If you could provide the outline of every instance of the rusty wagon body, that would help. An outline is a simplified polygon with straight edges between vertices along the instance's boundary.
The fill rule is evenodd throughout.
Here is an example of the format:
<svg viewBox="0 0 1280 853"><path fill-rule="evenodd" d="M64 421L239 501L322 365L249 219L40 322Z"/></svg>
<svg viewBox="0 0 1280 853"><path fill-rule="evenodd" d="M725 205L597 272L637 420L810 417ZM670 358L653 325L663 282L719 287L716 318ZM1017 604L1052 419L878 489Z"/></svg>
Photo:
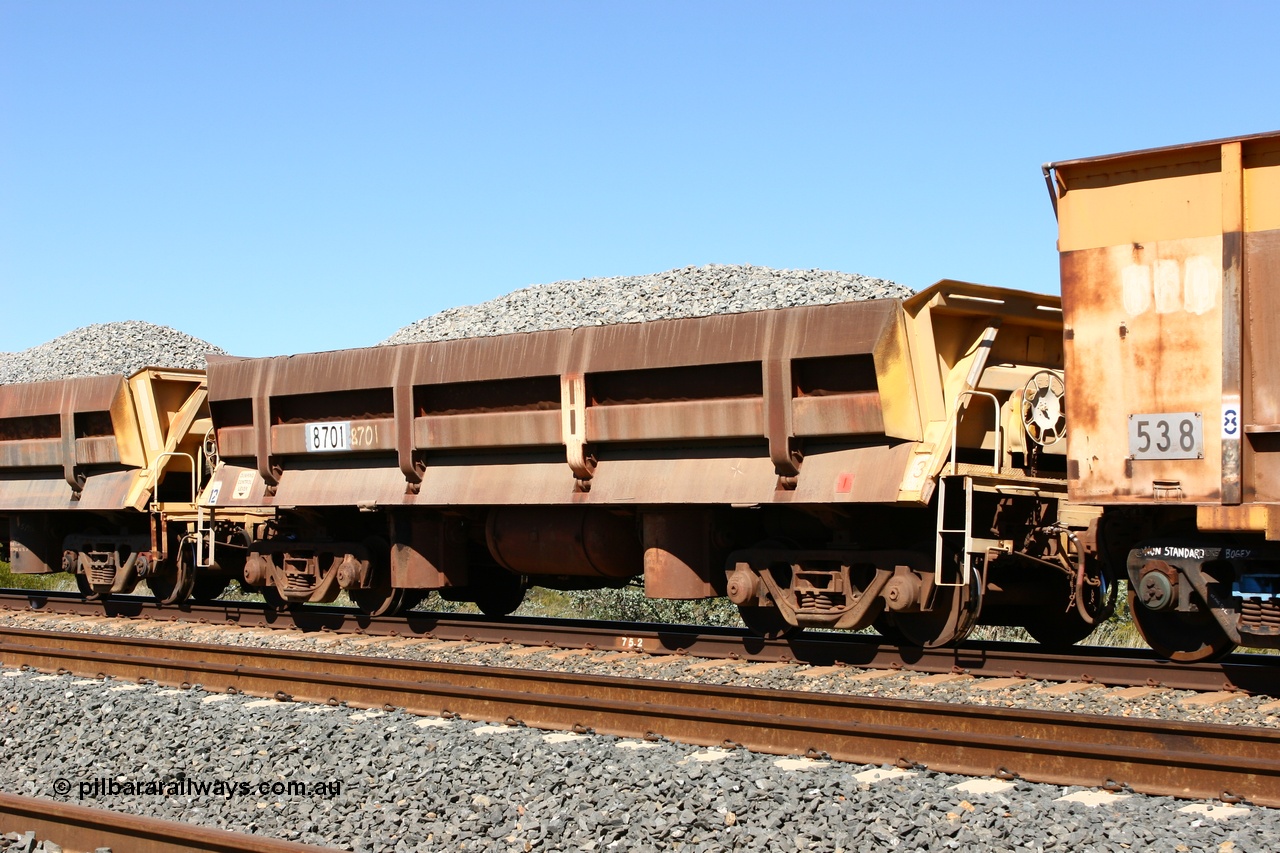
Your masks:
<svg viewBox="0 0 1280 853"><path fill-rule="evenodd" d="M211 518L259 513L244 570L246 582L292 601L325 601L344 590L372 612L391 612L433 590L498 613L514 608L529 583L576 589L640 581L651 597L688 599L727 594L755 626L879 626L931 645L964 634L987 600L987 618L1079 632L1088 608L1073 609L1071 593L1086 577L1075 535L1088 529L1093 513L1066 507L1062 446L1025 439L1023 393L1035 376L1061 384L1061 315L1056 298L944 281L914 297L257 359L213 358L208 366L209 402L220 461L199 498ZM1054 589L1051 606L1037 600L1036 585Z"/></svg>
<svg viewBox="0 0 1280 853"><path fill-rule="evenodd" d="M1168 655L1189 659L1221 655L1238 644L1280 647L1280 550L1273 543L1280 535L1280 377L1276 367L1280 305L1280 132L1048 164L1045 171L1058 216L1070 443L1068 469L1071 499L1108 507L1106 548L1127 565L1135 616L1149 644Z"/></svg>
<svg viewBox="0 0 1280 853"><path fill-rule="evenodd" d="M129 376L115 375L0 386L0 515L8 516L8 540L13 571L18 573L73 572L84 592L105 594L131 591L139 580L148 579L153 589L176 599L191 591L175 589L167 570L176 558L182 533L200 519L195 497L205 469L204 436L211 430L203 371L148 368Z"/></svg>

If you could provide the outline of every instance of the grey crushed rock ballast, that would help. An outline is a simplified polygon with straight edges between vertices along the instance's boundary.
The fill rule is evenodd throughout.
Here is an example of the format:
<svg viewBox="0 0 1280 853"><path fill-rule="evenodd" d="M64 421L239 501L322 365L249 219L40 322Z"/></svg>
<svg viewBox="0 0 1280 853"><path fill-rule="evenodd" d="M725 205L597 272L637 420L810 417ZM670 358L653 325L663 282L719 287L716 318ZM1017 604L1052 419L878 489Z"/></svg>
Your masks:
<svg viewBox="0 0 1280 853"><path fill-rule="evenodd" d="M384 341L383 345L489 336L520 332L701 316L912 295L912 289L890 281L849 273L821 270L781 270L751 265L708 265L637 276L583 279L531 286L479 304L448 309L408 325Z"/></svg>

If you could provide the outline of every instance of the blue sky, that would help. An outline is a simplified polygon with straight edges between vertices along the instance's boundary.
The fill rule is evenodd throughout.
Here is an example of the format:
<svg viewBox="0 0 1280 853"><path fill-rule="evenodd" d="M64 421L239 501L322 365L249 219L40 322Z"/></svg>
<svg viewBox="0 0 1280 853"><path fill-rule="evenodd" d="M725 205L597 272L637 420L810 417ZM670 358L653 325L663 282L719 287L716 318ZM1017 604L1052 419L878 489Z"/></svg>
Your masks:
<svg viewBox="0 0 1280 853"><path fill-rule="evenodd" d="M889 278L917 288L948 277L1056 293L1055 222L1038 167L1048 161L1277 129L1280 121L1275 35L1280 29L1280 3L453 2L0 2L0 351L17 351L86 324L133 318L173 326L246 356L371 345L416 318L536 283L719 263L835 269Z"/></svg>

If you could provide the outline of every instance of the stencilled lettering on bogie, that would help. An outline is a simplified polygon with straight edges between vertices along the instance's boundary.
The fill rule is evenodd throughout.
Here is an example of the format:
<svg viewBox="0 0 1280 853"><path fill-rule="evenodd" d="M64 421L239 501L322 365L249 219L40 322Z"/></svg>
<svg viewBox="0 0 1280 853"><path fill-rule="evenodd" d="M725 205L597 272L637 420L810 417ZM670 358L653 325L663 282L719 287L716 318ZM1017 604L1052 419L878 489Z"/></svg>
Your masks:
<svg viewBox="0 0 1280 853"><path fill-rule="evenodd" d="M1207 550L1203 548L1180 546L1149 546L1141 549L1143 557L1163 557L1202 560L1206 558Z"/></svg>

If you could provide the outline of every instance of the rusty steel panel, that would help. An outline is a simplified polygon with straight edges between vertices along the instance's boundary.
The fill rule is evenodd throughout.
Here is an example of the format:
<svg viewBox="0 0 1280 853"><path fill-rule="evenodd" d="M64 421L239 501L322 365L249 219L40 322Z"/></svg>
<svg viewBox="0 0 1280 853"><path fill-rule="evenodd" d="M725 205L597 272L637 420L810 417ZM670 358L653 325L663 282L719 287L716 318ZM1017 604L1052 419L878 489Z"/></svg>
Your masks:
<svg viewBox="0 0 1280 853"><path fill-rule="evenodd" d="M1168 500L1224 505L1280 499L1280 442L1270 436L1280 431L1280 389L1270 369L1277 354L1273 341L1280 311L1274 288L1280 265L1280 132L1050 164L1047 170L1058 213L1067 345L1068 466L1073 500L1133 502ZM1135 452L1124 422L1130 414L1191 413L1204 422L1203 459L1148 459Z"/></svg>
<svg viewBox="0 0 1280 853"><path fill-rule="evenodd" d="M280 506L354 506L397 505L405 502L405 477L394 464L387 467L367 467L354 460L347 460L343 467L289 468L282 472L273 502Z"/></svg>
<svg viewBox="0 0 1280 853"><path fill-rule="evenodd" d="M1247 378L1251 391L1249 414L1245 427L1246 433L1280 432L1280 377L1275 369L1280 362L1280 336L1276 333L1280 310L1280 229L1245 234L1244 246L1245 283L1248 305L1250 371Z"/></svg>
<svg viewBox="0 0 1280 853"><path fill-rule="evenodd" d="M1280 502L1280 377L1274 368L1280 361L1280 337L1275 331L1280 318L1280 229L1245 234L1244 246L1245 284L1248 326L1245 359L1245 445L1244 500L1268 503ZM1276 195L1280 197L1280 187L1276 187Z"/></svg>
<svg viewBox="0 0 1280 853"><path fill-rule="evenodd" d="M83 465L102 465L119 463L121 460L118 443L114 436L95 436L76 439L76 463Z"/></svg>
<svg viewBox="0 0 1280 853"><path fill-rule="evenodd" d="M8 511L63 509L76 509L71 486L66 481L60 470L43 470L5 471L0 472L0 509Z"/></svg>
<svg viewBox="0 0 1280 853"><path fill-rule="evenodd" d="M881 395L875 391L822 397L801 397L793 400L793 414L795 434L799 436L826 436L882 434L886 431L881 406Z"/></svg>
<svg viewBox="0 0 1280 853"><path fill-rule="evenodd" d="M890 444L838 449L834 448L807 454L802 465L802 473L789 499L796 503L893 503L898 497L899 485L908 466L915 443L895 442Z"/></svg>
<svg viewBox="0 0 1280 853"><path fill-rule="evenodd" d="M1222 411L1221 237L1166 242L1139 250L1129 245L1064 253L1061 262L1066 324L1065 359L1071 500L1087 503L1154 501L1157 481L1171 487L1161 498L1193 502L1219 500L1221 487L1221 431L1217 429ZM1203 440L1203 459L1130 459L1130 416L1182 412L1201 413Z"/></svg>
<svg viewBox="0 0 1280 853"><path fill-rule="evenodd" d="M372 419L351 420L351 438L354 452L381 451L395 451L394 421L390 418L370 418ZM306 424L280 424L271 427L272 443L272 452L279 454L304 454L308 452L307 447ZM235 454L227 453L229 457Z"/></svg>
<svg viewBox="0 0 1280 853"><path fill-rule="evenodd" d="M249 399L258 393L265 373L273 395L318 393L374 387L392 387L392 377L418 385L686 365L760 361L766 354L785 358L808 357L872 351L901 304L896 300L878 300L738 314L561 330L258 359L209 358L211 401Z"/></svg>
<svg viewBox="0 0 1280 853"><path fill-rule="evenodd" d="M589 441L679 440L684 439L760 437L764 434L762 401L758 399L725 399L592 407L586 410L586 432Z"/></svg>
<svg viewBox="0 0 1280 853"><path fill-rule="evenodd" d="M104 412L110 410L113 402L123 390L125 378L119 375L86 377L25 384L0 385L0 419L60 413L66 400L71 412Z"/></svg>
<svg viewBox="0 0 1280 853"><path fill-rule="evenodd" d="M561 443L560 411L538 411L534 412L498 412L483 414L467 414L448 416L431 416L416 418L414 424L415 447L427 449L457 449L520 446L540 446L557 445Z"/></svg>
<svg viewBox="0 0 1280 853"><path fill-rule="evenodd" d="M429 463L423 473L420 493L412 498L418 506L446 506L508 504L549 504L573 502L587 496L576 491L572 474L561 453L552 452L523 453L506 456L463 456L450 458L447 464Z"/></svg>
<svg viewBox="0 0 1280 853"><path fill-rule="evenodd" d="M256 451L256 441L253 427L237 426L230 426L217 429L216 435L220 455L227 458L241 458L254 456Z"/></svg>
<svg viewBox="0 0 1280 853"><path fill-rule="evenodd" d="M30 511L39 510L118 510L129 506L127 499L138 477L137 471L131 470L97 473L87 477L79 500L75 500L73 490L60 471L32 470L18 474L9 471L0 476L0 510Z"/></svg>
<svg viewBox="0 0 1280 853"><path fill-rule="evenodd" d="M695 456L672 450L635 451L631 457L604 459L599 462L586 499L592 503L651 504L690 503L715 504L770 502L774 500L779 478L762 444L758 456L745 455L749 452L746 448L705 449L703 455Z"/></svg>
<svg viewBox="0 0 1280 853"><path fill-rule="evenodd" d="M0 468L38 467L61 466L63 458L63 449L61 440L57 438L51 439L32 439L20 441L0 441Z"/></svg>

